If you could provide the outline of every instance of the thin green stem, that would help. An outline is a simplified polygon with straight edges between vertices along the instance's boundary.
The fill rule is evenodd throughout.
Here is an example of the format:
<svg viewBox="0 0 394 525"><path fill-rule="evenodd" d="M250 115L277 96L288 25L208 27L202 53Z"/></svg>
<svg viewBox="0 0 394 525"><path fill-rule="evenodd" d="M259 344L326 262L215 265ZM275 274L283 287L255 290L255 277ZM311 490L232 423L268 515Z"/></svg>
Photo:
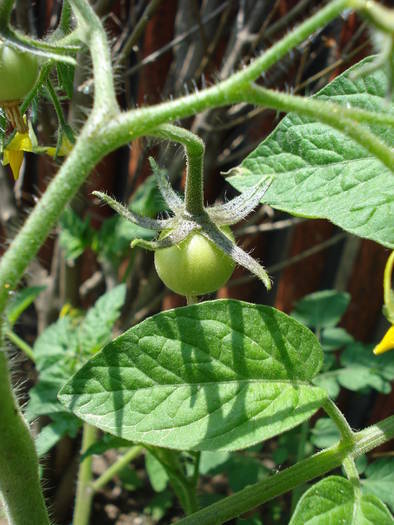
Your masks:
<svg viewBox="0 0 394 525"><path fill-rule="evenodd" d="M385 266L383 283L384 295L384 303L389 312L394 309L394 304L392 304L392 276L394 264L394 252L393 250L387 261Z"/></svg>
<svg viewBox="0 0 394 525"><path fill-rule="evenodd" d="M88 525L91 511L91 506L94 493L91 485L92 475L92 456L90 455L82 461L79 467L77 483L77 489L75 506L73 520L73 525ZM97 438L97 432L96 428L84 422L83 429L81 452L81 456L90 447L94 444Z"/></svg>
<svg viewBox="0 0 394 525"><path fill-rule="evenodd" d="M335 403L329 398L323 403L323 409L332 420L333 420L341 434L341 440L345 442L349 442L351 444L355 444L355 435L353 432L346 419Z"/></svg>
<svg viewBox="0 0 394 525"><path fill-rule="evenodd" d="M203 195L203 178L204 156L204 143L197 135L183 128L169 124L164 124L149 131L147 134L171 140L182 144L185 148L187 160L187 168L185 192L185 210L194 216L203 214L204 210Z"/></svg>
<svg viewBox="0 0 394 525"><path fill-rule="evenodd" d="M46 80L46 86L56 113L61 130L58 135L60 135L64 132L71 143L75 143L75 138L73 132L71 128L67 123L65 119L61 105L55 90L50 79L48 77ZM58 148L62 147L61 146L61 136L60 137L60 142L58 139Z"/></svg>
<svg viewBox="0 0 394 525"><path fill-rule="evenodd" d="M352 457L348 457L344 459L343 463L343 467L347 477L352 483L355 488L359 488L360 486L360 481L358 471L354 460Z"/></svg>
<svg viewBox="0 0 394 525"><path fill-rule="evenodd" d="M101 489L132 461L137 457L143 453L144 449L142 446L137 445L132 447L123 455L119 458L98 478L90 485L94 492L95 492Z"/></svg>
<svg viewBox="0 0 394 525"><path fill-rule="evenodd" d="M341 465L346 457L357 457L394 438L394 415L356 434L355 439L356 443L354 447L349 441L343 441L304 460L275 475L269 477L213 504L197 512L178 521L178 525L220 525L272 499L293 489L301 483L305 483L315 478L323 475Z"/></svg>
<svg viewBox="0 0 394 525"><path fill-rule="evenodd" d="M21 350L25 353L25 354L31 361L35 362L35 358L33 350L31 346L27 344L27 343L11 330L6 330L5 333L6 337Z"/></svg>
<svg viewBox="0 0 394 525"><path fill-rule="evenodd" d="M18 408L16 400L12 392L4 343L1 333L2 327L0 322L0 392L1 408L0 431L0 489L5 505L5 509L10 525L26 525L27 516L29 525L49 525L49 519L40 485L38 461L33 440L26 423Z"/></svg>

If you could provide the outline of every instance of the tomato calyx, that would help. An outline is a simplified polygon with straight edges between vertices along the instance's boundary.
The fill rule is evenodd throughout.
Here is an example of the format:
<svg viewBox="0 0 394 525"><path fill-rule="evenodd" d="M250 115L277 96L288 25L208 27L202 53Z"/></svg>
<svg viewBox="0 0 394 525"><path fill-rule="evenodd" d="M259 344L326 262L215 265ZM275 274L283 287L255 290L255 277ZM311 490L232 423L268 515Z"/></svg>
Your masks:
<svg viewBox="0 0 394 525"><path fill-rule="evenodd" d="M166 219L154 219L139 215L128 209L118 202L102 192L94 191L93 194L110 206L118 213L126 219L142 227L163 233L155 240L149 241L142 239L132 240L131 247L137 246L154 251L179 245L195 232L200 234L213 245L236 263L246 268L263 281L267 289L271 289L271 281L263 266L242 249L230 238L223 232L222 228L237 223L248 215L260 202L270 185L271 179L259 183L232 200L221 205L210 207L205 207L202 213L194 215L185 209L185 204L179 195L174 191L169 182L164 171L157 166L153 159L149 159L157 181L159 189L169 208L173 212L173 216Z"/></svg>

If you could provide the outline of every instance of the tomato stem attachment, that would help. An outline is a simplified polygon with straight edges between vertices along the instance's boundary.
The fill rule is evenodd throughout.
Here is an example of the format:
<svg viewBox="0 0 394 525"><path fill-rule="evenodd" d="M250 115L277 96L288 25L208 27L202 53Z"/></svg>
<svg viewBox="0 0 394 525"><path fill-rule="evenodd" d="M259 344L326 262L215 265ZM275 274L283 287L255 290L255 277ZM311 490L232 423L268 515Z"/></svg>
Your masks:
<svg viewBox="0 0 394 525"><path fill-rule="evenodd" d="M11 124L13 128L17 130L20 134L26 134L28 131L28 127L21 114L19 107L21 101L17 100L11 101L5 101L1 102L1 106L4 110L7 118Z"/></svg>

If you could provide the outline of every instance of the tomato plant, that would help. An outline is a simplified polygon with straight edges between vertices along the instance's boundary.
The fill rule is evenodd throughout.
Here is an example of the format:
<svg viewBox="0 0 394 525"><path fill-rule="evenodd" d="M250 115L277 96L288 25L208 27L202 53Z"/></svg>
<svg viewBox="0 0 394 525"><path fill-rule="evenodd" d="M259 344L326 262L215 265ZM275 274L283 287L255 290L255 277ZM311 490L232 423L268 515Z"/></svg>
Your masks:
<svg viewBox="0 0 394 525"><path fill-rule="evenodd" d="M264 523L367 522L376 525L393 525L390 462L383 456L376 463L362 457L394 437L394 418L386 413L378 423L356 430L372 422L364 416L356 421L351 398L348 421L335 402L342 387L363 396L370 389L388 395L394 375L392 358L394 313L392 286L394 255L390 256L384 272L384 314L392 326L375 350L341 326L350 301L348 292L328 290L306 295L289 315L279 310L272 282L263 264L237 243L230 228L264 204L236 236L270 231L257 253L270 256L271 274L298 261L282 235L270 250L271 231L309 219L323 219L328 226L365 239L386 251L394 249L394 118L393 94L394 11L373 0L332 0L308 14L288 32L283 31L306 4L302 1L286 12L286 2L193 2L199 18L176 16L172 44L145 56L142 34L162 2L123 2L116 16L104 16L116 3L69 0L54 0L51 33L39 41L12 27L24 20L22 2L0 0L0 145L4 158L18 174L25 150L52 155L60 169L36 201L0 261L0 498L10 525L50 525L39 473L39 460L67 436L76 442L57 465L71 465L55 498L58 504L79 460L73 525L89 525L93 496L116 476L126 490L137 490L148 476L162 503L158 514L154 497L150 506L153 521L179 519L183 525L218 525L234 519L276 498L281 498L263 517ZM318 78L303 58L326 56L338 33L348 35L347 19L352 9L377 33L378 51L339 74L336 49ZM145 67L171 48L176 57L174 71L170 68L175 97L147 107ZM13 389L6 350L10 342L30 359L29 378L37 378L22 412ZM117 213L104 220L93 199L81 205L83 183L100 163L94 186L102 183L101 168L108 163L120 186L110 188L127 203L122 204L101 190L92 193ZM249 272L241 281L254 279L253 297L257 304L235 299L199 301L198 296L213 293L228 282L237 263ZM151 161L154 177L146 176L141 147L126 147L143 136L182 145L186 159L154 149L164 168ZM226 495L208 503L200 498L206 487L200 476L220 472L228 482ZM53 264L41 265L38 287L30 264L58 224ZM92 457L111 448L122 449L122 455L97 475ZM16 322L34 302L37 328L27 336ZM1 234L8 233L14 195L9 190L1 217ZM205 205L204 185L215 175L223 184L213 188L216 205ZM298 67L291 90L272 89L270 82L285 86L276 75L292 72ZM99 163L119 148L120 167L128 166L127 177L120 177L116 162ZM132 461L144 453L147 469L141 477L129 468ZM186 306L166 309L173 297L163 286L186 297ZM118 42L111 46L106 34L117 26L123 30ZM15 189L16 202L29 194L23 178ZM122 91L116 92L114 71L124 71ZM354 252L354 238L346 240L343 259ZM338 282L344 291L349 274L347 263ZM231 33L221 34L233 14L237 18ZM225 183L240 194L226 201ZM143 80L137 90L129 78L138 72ZM361 50L345 44L347 60ZM382 287L373 274L362 285ZM311 428L310 420L321 411L327 415ZM189 36L198 31L198 44L189 49ZM251 148L263 119L261 143ZM38 420L38 435L32 434L28 423ZM17 293L17 286L24 280L35 282ZM190 84L196 89L183 96L176 95ZM48 140L56 136L57 147L44 147ZM228 168L226 181L219 179L219 170ZM325 476L342 467L344 476ZM287 252L276 266L275 253ZM211 71L223 59L219 75ZM6 118L22 134L11 132ZM211 20L222 12L220 25ZM287 212L291 218L271 219ZM288 113L278 123L274 115ZM206 88L204 70L212 84ZM146 41L156 34L150 27ZM172 505L172 517L164 515Z"/></svg>

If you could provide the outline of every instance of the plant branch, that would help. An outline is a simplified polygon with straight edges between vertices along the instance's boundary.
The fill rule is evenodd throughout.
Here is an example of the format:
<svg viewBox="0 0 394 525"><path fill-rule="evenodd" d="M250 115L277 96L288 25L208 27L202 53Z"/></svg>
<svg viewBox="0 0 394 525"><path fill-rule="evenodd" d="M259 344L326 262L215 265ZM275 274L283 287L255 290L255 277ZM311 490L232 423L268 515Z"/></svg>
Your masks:
<svg viewBox="0 0 394 525"><path fill-rule="evenodd" d="M218 525L226 522L274 498L291 490L301 484L323 475L341 465L347 457L355 458L367 452L388 441L394 437L394 415L354 435L356 443L353 449L351 443L343 441L334 446L324 450L290 467L285 470L254 484L199 511L178 521L178 525Z"/></svg>
<svg viewBox="0 0 394 525"><path fill-rule="evenodd" d="M185 207L186 211L193 215L200 215L204 213L203 192L203 175L204 153L204 143L197 135L183 128L169 124L164 124L150 131L146 134L174 141L183 144L186 150L187 162L187 170L185 192Z"/></svg>
<svg viewBox="0 0 394 525"><path fill-rule="evenodd" d="M77 19L80 30L80 36L90 49L92 58L95 90L93 111L106 114L115 114L119 109L115 94L110 50L107 38L103 27L100 20L88 2L84 0L70 0L73 9Z"/></svg>
<svg viewBox="0 0 394 525"><path fill-rule="evenodd" d="M122 456L115 461L108 469L103 472L100 477L95 480L91 485L92 490L96 492L102 488L110 481L123 469L132 461L137 457L143 453L144 449L141 445L137 445L132 447Z"/></svg>
<svg viewBox="0 0 394 525"><path fill-rule="evenodd" d="M14 332L11 330L6 330L5 333L6 337L16 346L25 353L25 354L31 361L35 362L35 358L33 350L29 344L28 344L22 339Z"/></svg>
<svg viewBox="0 0 394 525"><path fill-rule="evenodd" d="M91 505L94 493L91 485L92 475L92 456L87 456L81 463L79 467L78 475L76 499L73 520L73 525L88 525L91 509ZM84 422L81 449L81 455L95 443L97 434L96 428Z"/></svg>
<svg viewBox="0 0 394 525"><path fill-rule="evenodd" d="M324 410L331 419L336 425L341 435L341 440L346 442L353 443L355 442L355 435L351 429L346 419L335 403L329 398L327 398L323 405Z"/></svg>

